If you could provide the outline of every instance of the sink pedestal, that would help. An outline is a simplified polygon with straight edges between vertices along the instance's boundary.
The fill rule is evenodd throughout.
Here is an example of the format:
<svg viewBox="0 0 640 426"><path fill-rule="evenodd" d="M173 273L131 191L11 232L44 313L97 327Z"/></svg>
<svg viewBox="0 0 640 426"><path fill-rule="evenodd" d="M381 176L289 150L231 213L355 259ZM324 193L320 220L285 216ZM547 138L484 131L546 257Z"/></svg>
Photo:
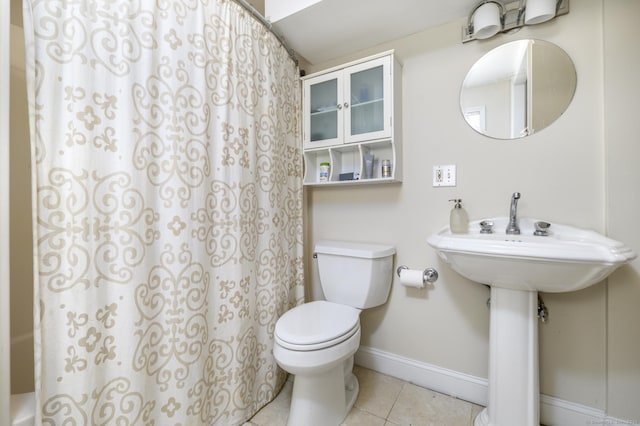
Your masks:
<svg viewBox="0 0 640 426"><path fill-rule="evenodd" d="M538 297L536 291L513 290L491 286L490 323L488 406L475 419L474 426L539 426L539 374L538 351L538 319L537 315Z"/></svg>

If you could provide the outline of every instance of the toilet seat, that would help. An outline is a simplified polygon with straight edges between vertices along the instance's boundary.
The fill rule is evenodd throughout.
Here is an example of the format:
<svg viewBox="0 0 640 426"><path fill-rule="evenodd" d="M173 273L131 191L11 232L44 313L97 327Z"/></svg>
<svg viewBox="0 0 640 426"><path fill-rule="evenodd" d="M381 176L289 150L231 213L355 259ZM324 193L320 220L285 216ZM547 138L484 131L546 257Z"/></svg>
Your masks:
<svg viewBox="0 0 640 426"><path fill-rule="evenodd" d="M360 310L350 306L338 304L326 301L314 301L296 307L288 311L277 321L275 329L275 341L284 348L297 351L312 351L334 346L346 340L355 334L360 329L359 318Z"/></svg>

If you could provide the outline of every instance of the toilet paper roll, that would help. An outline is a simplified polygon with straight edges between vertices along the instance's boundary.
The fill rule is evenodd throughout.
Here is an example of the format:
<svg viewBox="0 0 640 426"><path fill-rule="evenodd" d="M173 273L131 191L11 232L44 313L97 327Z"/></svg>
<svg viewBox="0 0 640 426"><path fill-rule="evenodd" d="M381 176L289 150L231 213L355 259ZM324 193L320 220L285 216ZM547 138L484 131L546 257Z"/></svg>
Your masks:
<svg viewBox="0 0 640 426"><path fill-rule="evenodd" d="M400 271L400 283L407 287L420 288L424 288L424 271L419 270L404 269Z"/></svg>

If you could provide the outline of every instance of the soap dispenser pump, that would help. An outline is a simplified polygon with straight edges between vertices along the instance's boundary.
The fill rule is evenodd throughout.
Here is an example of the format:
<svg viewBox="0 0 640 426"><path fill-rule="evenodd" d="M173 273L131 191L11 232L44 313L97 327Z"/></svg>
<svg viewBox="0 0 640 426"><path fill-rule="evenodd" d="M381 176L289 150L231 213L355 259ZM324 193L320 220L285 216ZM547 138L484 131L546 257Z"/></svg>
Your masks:
<svg viewBox="0 0 640 426"><path fill-rule="evenodd" d="M450 214L450 229L452 233L468 233L468 215L466 211L461 205L462 199L452 199L448 201L454 201L454 206Z"/></svg>

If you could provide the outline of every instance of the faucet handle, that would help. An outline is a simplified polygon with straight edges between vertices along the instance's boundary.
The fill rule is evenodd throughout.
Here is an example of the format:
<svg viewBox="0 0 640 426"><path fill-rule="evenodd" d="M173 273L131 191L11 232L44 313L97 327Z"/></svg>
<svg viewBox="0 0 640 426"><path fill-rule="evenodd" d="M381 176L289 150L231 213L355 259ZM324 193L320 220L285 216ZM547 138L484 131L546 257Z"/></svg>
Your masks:
<svg viewBox="0 0 640 426"><path fill-rule="evenodd" d="M489 234L493 233L493 229L492 229L494 225L493 221L484 220L479 223L481 229L480 233L483 234Z"/></svg>
<svg viewBox="0 0 640 426"><path fill-rule="evenodd" d="M534 235L539 236L548 236L549 234L549 229L551 225L550 223L542 221L538 221L534 223L535 228Z"/></svg>

